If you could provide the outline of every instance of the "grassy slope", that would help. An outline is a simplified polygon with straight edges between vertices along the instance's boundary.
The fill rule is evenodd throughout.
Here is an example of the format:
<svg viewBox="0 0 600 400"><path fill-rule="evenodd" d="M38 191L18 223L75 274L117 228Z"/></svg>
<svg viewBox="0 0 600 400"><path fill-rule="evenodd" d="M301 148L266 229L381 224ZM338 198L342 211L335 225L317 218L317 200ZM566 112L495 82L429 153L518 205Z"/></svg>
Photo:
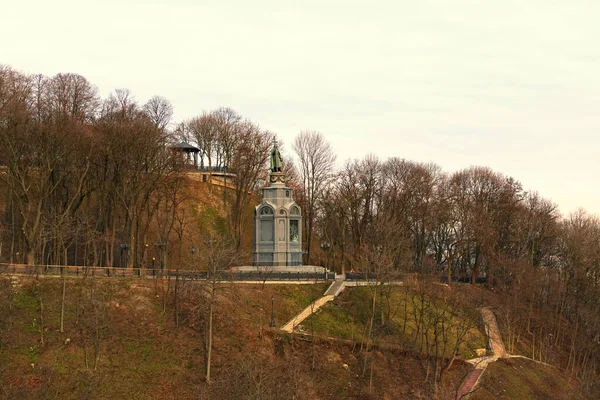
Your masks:
<svg viewBox="0 0 600 400"><path fill-rule="evenodd" d="M578 393L578 387L576 382L572 382L565 378L563 374L555 368L536 363L530 360L519 358L503 359L490 365L482 377L478 389L471 398L475 400L494 399L518 399L522 400L533 399L585 399L583 395Z"/></svg>
<svg viewBox="0 0 600 400"><path fill-rule="evenodd" d="M372 394L368 396L370 369L363 374L363 358L358 349L345 341L318 339L313 345L307 337L286 335L267 328L271 309L271 295L274 299L276 324L280 326L322 293L327 285L249 285L227 284L220 287L216 306L212 385L205 384L204 317L191 318L201 290L200 284L188 282L181 287L181 328L175 329L172 304L168 303L163 313L163 291L154 281L130 279L95 280L95 293L98 304L106 304L106 316L100 332L101 342L99 363L95 372L92 367L92 332L88 328L86 340L90 367L85 368L81 326L93 327L93 314L88 305L89 284L79 279L68 280L65 332L59 333L61 279L47 278L37 282L22 278L13 286L6 277L0 277L0 398L36 399L41 398L88 399L171 399L200 398L223 399L243 398L290 399L402 398L428 398L431 388L426 384L422 361L392 346L374 351ZM339 303L325 309L321 317L332 312L341 318L338 326L330 321L332 331L345 338L352 323L357 331L364 311L363 289L347 289ZM457 361L440 389L440 398L450 398L470 366ZM44 305L44 345L40 345L40 289ZM77 306L84 304L87 315L77 317ZM263 339L258 337L261 322L264 329Z"/></svg>
<svg viewBox="0 0 600 400"><path fill-rule="evenodd" d="M337 337L352 340L361 341L365 335L365 329L370 317L371 309L371 296L369 287L348 287L332 304L321 311L313 318L314 328L316 332L322 335ZM377 335L379 342L400 346L407 349L411 346L416 329L413 313L414 307L410 297L411 293L405 287L395 286L391 290L392 307L391 318L392 323L388 323L387 329ZM460 348L460 354L467 359L475 356L475 349L485 347L485 338L483 332L477 328L477 320L475 319L471 321L473 328L469 330L465 341ZM309 329L311 322L311 318L304 323L305 329ZM376 320L380 320L379 312L376 316ZM455 338L450 337L450 343Z"/></svg>
<svg viewBox="0 0 600 400"><path fill-rule="evenodd" d="M305 338L286 335L267 328L270 317L271 295L274 299L276 323L280 326L325 291L326 285L225 285L221 287L215 313L215 331L213 361L213 385L204 384L205 359L203 323L185 319L193 305L182 302L182 327L175 330L171 303L163 314L162 289L156 291L153 281L129 279L96 280L94 293L98 302L106 305L106 315L101 332L100 358L97 369L93 371L93 325L92 310L87 306L87 316L76 316L77 305L88 304L89 284L79 279L67 279L67 301L64 333L59 332L61 279L48 278L37 281L22 277L13 286L6 277L0 277L1 332L2 346L0 353L0 398L21 399L56 398L67 399L92 398L162 399L179 398L240 398L252 395L268 398L332 399L357 398L368 392L368 374L363 376L361 354L344 342L320 340L313 345ZM378 396L405 397L411 394L427 394L419 361L396 351L376 352L373 370L373 390ZM40 345L40 289L44 305L44 345ZM181 293L196 293L203 289L196 283L188 283L180 288ZM85 338L90 368L85 368L82 326L87 326ZM259 340L258 333L261 320L265 331L264 337ZM457 385L458 375L450 378L449 385ZM456 371L461 372L467 367L458 364Z"/></svg>

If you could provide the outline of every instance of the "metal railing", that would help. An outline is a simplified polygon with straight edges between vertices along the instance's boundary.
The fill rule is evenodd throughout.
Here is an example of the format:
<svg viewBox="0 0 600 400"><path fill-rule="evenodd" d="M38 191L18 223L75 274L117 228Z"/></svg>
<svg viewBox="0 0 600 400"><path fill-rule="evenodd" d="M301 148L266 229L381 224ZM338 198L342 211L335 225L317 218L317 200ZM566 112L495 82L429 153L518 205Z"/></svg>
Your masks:
<svg viewBox="0 0 600 400"><path fill-rule="evenodd" d="M0 275L15 274L54 276L83 276L135 278L154 278L159 277L170 278L179 277L186 280L206 280L212 278L208 271L175 270L162 270L158 268L133 268L113 267L71 266L49 265L5 264L0 264ZM222 270L217 272L219 280L246 281L282 280L297 281L324 280L335 280L335 274L328 271L323 273L307 272L288 272L282 271L272 272L250 271L237 272L226 270Z"/></svg>
<svg viewBox="0 0 600 400"><path fill-rule="evenodd" d="M286 253L286 257L287 261L286 265L281 265L277 263L272 259L268 260L260 260L260 255L263 254L271 255L273 253L267 253L253 252L253 265L256 266L266 267L279 266L302 266L303 264L302 259L298 260L293 260L292 254L299 254L290 252Z"/></svg>
<svg viewBox="0 0 600 400"><path fill-rule="evenodd" d="M200 166L196 167L196 170L200 172L214 172L227 174L236 175L236 171L228 168L226 167L221 167L215 166L211 167L205 166Z"/></svg>
<svg viewBox="0 0 600 400"><path fill-rule="evenodd" d="M373 280L377 279L377 275L374 273L351 272L350 272L345 273L345 279L348 280Z"/></svg>
<svg viewBox="0 0 600 400"><path fill-rule="evenodd" d="M269 272L247 271L243 272L236 272L231 274L231 279L239 281L247 281L282 280L299 281L322 280L335 280L335 274L328 272L319 273L311 272L295 272L273 271Z"/></svg>
<svg viewBox="0 0 600 400"><path fill-rule="evenodd" d="M16 274L39 275L57 275L84 276L91 275L95 276L126 277L143 277L156 276L161 270L149 268L138 268L86 266L40 265L16 264L0 264L0 274Z"/></svg>

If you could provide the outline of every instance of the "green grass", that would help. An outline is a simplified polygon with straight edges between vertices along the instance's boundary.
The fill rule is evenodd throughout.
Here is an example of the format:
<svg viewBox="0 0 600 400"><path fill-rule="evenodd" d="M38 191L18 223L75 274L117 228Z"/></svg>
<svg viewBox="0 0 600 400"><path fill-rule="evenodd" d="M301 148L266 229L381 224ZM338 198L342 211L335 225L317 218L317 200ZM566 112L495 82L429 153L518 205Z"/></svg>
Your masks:
<svg viewBox="0 0 600 400"><path fill-rule="evenodd" d="M315 332L321 335L359 341L364 339L366 328L370 320L372 308L372 288L366 287L348 287L334 302L327 305L316 314L304 321L303 326L308 330L313 323ZM376 339L383 343L401 346L405 348L413 346L417 351L420 344L414 341L417 331L417 325L414 319L413 293L400 286L390 288L390 300L384 307L384 315L390 319L383 328L381 323L382 305L378 302L374 319L374 326ZM476 327L478 314L474 312L457 314L456 319L467 318L473 327L466 335L465 341L460 345L459 352L463 358L472 358L475 354L475 349L485 347L485 337ZM427 298L428 305L434 310L442 308L442 300ZM451 329L449 336L449 343L454 343L456 335ZM446 356L450 355L452 348L447 348ZM433 340L433 332L429 332L429 338Z"/></svg>
<svg viewBox="0 0 600 400"><path fill-rule="evenodd" d="M62 280L44 279L39 282L26 281L10 296L1 296L4 302L11 301L12 310L2 331L2 348L0 352L0 361L3 365L10 364L10 368L0 368L0 386L10 381L9 392L13 398L31 399L36 398L90 398L89 393L93 393L92 398L163 398L174 389L164 387L164 382L182 382L196 376L201 376L201 364L191 363L190 346L178 345L179 333L163 320L168 320L170 314L162 315L162 301L155 299L152 290L143 291L150 299L148 311L137 310L135 306L137 299L131 296L131 281L126 279L120 280L98 280L95 285L98 300L106 301L106 318L101 336L98 370L93 371L93 313L87 297L89 282L77 279L68 279L65 308L64 333L59 333L62 292ZM44 308L44 345L40 343L40 321L39 284L41 285ZM86 327L86 335L89 369L85 367L81 327ZM86 316L77 323L76 313L80 300L86 306ZM177 389L179 393L189 393L183 383ZM147 382L155 382L163 386L156 388ZM187 335L194 338L196 333L187 331ZM84 290L84 299L80 297L80 290ZM71 343L64 343L68 337ZM201 345L203 340L195 339ZM116 307L117 303L126 307ZM153 329L145 330L149 325Z"/></svg>
<svg viewBox="0 0 600 400"><path fill-rule="evenodd" d="M39 299L35 296L30 293L26 292L20 292L22 291L16 293L13 299L13 306L19 309L24 310L35 312L39 309Z"/></svg>
<svg viewBox="0 0 600 400"><path fill-rule="evenodd" d="M316 284L286 285L277 285L272 288L274 297L275 307L275 316L279 326L284 324L314 301L321 297L329 285L326 283L318 283Z"/></svg>
<svg viewBox="0 0 600 400"><path fill-rule="evenodd" d="M322 308L316 315L307 319L302 325L308 329L314 324L315 331L321 334L333 337L347 339L356 339L361 337L364 327L356 317L349 313L341 306L335 303L331 303Z"/></svg>
<svg viewBox="0 0 600 400"><path fill-rule="evenodd" d="M131 342L127 342L126 347L127 353L132 357L137 358L144 361L148 361L154 352L150 344L151 343Z"/></svg>
<svg viewBox="0 0 600 400"><path fill-rule="evenodd" d="M484 399L518 399L522 400L533 399L576 399L585 398L577 393L577 388L572 385L558 369L542 365L526 359L513 358L511 359L503 359L489 365L481 379L478 390L472 396L473 400Z"/></svg>
<svg viewBox="0 0 600 400"><path fill-rule="evenodd" d="M308 393L306 398L356 398L368 390L363 375L360 355L349 346L333 341L318 341L312 344L287 334L268 334L258 339L259 326L268 329L273 295L276 323L279 327L324 293L328 285L324 283L305 285L225 285L218 293L214 320L215 330L213 345L213 375L215 382L210 387L204 383L205 357L202 316L192 325L183 324L178 330L174 328L172 304L168 304L166 314L162 313L162 297L156 299L153 282L125 279L96 281L96 300L105 302L107 315L102 333L98 368L93 370L94 320L89 298L80 296L80 290L89 293L89 281L68 280L64 334L58 331L62 287L60 280L43 279L42 291L44 302L45 344L41 346L38 325L31 329L33 318L39 319L39 307L36 286L25 284L9 296L0 294L0 306L14 302L2 331L3 345L0 358L0 397L26 399L49 398L74 399L125 398L129 399L190 398L243 398L245 388L266 385L277 394L280 387L290 391L278 398L291 398L291 393ZM408 318L405 336L401 334L405 312L409 317L413 310L410 300L414 294L403 287L395 287L391 296L392 318L386 329L377 331L377 343L382 345L375 353L374 383L378 398L412 398L409 394L422 389L424 380L421 359L410 354L387 350L392 347L399 348L414 334L414 323ZM341 296L303 324L307 332L312 322L319 334L359 341L371 313L370 289L366 287L346 288ZM545 385L554 390L551 380L556 378L551 370L544 370L533 377L523 377L510 370L490 385L490 390L504 390L504 381L512 386ZM190 298L182 303L184 309L204 304L195 283L190 282L185 285ZM513 390L510 399L537 395L538 388ZM81 327L85 330L90 369L85 368ZM475 329L469 343L474 348L483 346L482 335ZM219 391L237 386L236 395L219 395ZM77 304L85 307L86 313L76 321ZM443 305L443 295L428 300L433 304ZM313 350L316 358L315 368L311 367ZM379 311L376 315L376 327L381 323Z"/></svg>
<svg viewBox="0 0 600 400"><path fill-rule="evenodd" d="M229 230L227 221L224 217L220 215L218 210L213 207L203 204L199 212L196 207L192 207L193 213L197 218L199 227L205 229L213 230L217 233L224 234Z"/></svg>

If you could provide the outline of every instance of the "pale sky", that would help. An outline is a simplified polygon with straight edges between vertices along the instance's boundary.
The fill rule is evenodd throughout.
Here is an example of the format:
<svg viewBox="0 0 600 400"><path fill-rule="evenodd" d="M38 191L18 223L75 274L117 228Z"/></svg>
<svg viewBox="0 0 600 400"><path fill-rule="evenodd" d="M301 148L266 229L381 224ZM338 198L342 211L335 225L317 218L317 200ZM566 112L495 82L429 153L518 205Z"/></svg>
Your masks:
<svg viewBox="0 0 600 400"><path fill-rule="evenodd" d="M391 156L438 164L448 173L474 165L483 165L520 180L526 190L534 190L557 203L564 214L581 207L600 216L600 180L598 155L600 124L600 3L596 0L543 0L317 1L204 1L200 0L122 1L12 1L0 0L0 62L25 72L52 75L62 71L81 74L98 87L103 98L116 88L129 88L141 104L157 93L173 102L177 122L221 106L229 106L289 143L301 129L320 130L334 147L340 161L373 153L384 159Z"/></svg>

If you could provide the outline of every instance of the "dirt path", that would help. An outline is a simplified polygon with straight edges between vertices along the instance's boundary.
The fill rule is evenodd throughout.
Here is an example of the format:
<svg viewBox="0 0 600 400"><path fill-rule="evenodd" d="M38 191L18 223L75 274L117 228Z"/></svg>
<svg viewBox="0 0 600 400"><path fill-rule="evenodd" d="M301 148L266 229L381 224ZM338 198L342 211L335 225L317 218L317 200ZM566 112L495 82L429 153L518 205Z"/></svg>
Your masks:
<svg viewBox="0 0 600 400"><path fill-rule="evenodd" d="M483 308L479 311L481 311L483 318L487 328L487 332L490 339L490 342L493 354L499 358L506 357L507 355L500 333L497 323L496 318L493 312L487 308Z"/></svg>
<svg viewBox="0 0 600 400"><path fill-rule="evenodd" d="M474 365L474 369L469 373L463 382L457 393L456 399L465 399L474 390L480 378L489 364L496 361L497 359L509 356L505 349L500 333L494 313L489 308L482 308L480 311L482 315L486 330L490 343L489 342L492 354L466 361Z"/></svg>

